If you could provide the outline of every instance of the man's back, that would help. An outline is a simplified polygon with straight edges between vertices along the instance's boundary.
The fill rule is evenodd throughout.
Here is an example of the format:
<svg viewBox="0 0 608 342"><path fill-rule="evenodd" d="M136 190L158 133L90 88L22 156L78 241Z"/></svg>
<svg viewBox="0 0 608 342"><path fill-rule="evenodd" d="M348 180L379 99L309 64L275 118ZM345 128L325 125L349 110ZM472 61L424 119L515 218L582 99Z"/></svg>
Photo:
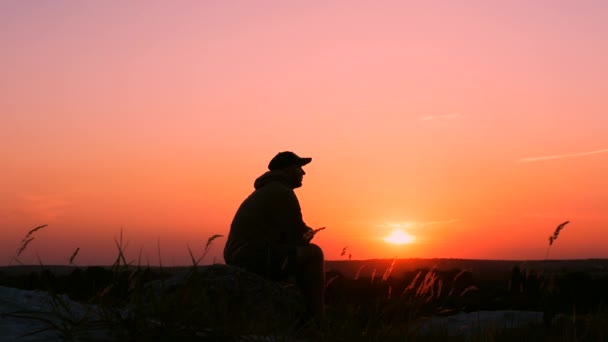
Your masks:
<svg viewBox="0 0 608 342"><path fill-rule="evenodd" d="M232 222L229 236L224 252L224 257L227 263L231 263L240 259L254 257L258 255L270 246L285 245L301 245L305 243L303 235L309 228L303 223L299 202L293 190L289 185L285 175L280 171L270 171L257 178L254 184L255 191L246 198L238 209Z"/></svg>

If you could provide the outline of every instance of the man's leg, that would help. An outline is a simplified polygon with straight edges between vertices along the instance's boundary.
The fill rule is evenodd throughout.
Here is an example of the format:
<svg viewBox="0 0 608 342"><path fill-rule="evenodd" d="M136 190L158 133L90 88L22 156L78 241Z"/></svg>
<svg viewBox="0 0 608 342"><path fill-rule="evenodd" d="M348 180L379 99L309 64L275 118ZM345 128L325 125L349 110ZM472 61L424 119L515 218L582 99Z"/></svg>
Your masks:
<svg viewBox="0 0 608 342"><path fill-rule="evenodd" d="M313 316L324 319L325 318L324 305L324 280L325 276L324 271L324 257L321 248L314 244L297 247L297 263L298 271L296 275L297 280L303 295L307 298L310 312Z"/></svg>

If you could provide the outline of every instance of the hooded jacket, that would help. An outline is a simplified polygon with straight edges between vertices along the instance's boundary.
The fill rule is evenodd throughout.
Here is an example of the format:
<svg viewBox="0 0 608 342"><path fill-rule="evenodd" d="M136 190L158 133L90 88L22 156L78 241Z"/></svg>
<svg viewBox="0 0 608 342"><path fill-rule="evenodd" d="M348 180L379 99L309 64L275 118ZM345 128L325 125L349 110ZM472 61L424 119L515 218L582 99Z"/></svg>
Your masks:
<svg viewBox="0 0 608 342"><path fill-rule="evenodd" d="M229 264L257 256L266 251L270 246L283 245L290 245L301 246L308 243L302 235L310 229L303 221L300 204L284 173L279 170L266 172L255 180L254 185L255 190L245 199L238 209L233 219L224 252L224 260Z"/></svg>

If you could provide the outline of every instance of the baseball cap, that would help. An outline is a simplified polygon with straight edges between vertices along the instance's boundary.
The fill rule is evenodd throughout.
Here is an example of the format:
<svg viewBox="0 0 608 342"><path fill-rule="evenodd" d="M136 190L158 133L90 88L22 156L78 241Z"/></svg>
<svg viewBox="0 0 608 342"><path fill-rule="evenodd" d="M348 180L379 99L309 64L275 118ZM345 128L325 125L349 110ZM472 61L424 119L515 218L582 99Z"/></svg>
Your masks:
<svg viewBox="0 0 608 342"><path fill-rule="evenodd" d="M268 170L276 170L286 168L292 166L303 166L311 162L312 158L308 157L303 158L290 151L284 151L279 153L274 157L272 159L268 165Z"/></svg>

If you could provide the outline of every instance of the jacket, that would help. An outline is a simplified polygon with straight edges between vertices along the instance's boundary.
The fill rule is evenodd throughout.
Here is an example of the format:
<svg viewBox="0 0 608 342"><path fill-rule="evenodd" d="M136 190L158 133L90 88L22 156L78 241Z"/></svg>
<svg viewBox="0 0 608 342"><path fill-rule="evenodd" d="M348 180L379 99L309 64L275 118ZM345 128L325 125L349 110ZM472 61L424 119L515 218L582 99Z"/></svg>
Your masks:
<svg viewBox="0 0 608 342"><path fill-rule="evenodd" d="M283 245L303 246L309 242L302 237L310 228L303 222L300 204L293 189L289 185L284 173L279 170L266 172L255 180L254 185L255 190L241 203L231 223L230 231L224 251L224 259L228 264L259 255L267 250L270 246Z"/></svg>

